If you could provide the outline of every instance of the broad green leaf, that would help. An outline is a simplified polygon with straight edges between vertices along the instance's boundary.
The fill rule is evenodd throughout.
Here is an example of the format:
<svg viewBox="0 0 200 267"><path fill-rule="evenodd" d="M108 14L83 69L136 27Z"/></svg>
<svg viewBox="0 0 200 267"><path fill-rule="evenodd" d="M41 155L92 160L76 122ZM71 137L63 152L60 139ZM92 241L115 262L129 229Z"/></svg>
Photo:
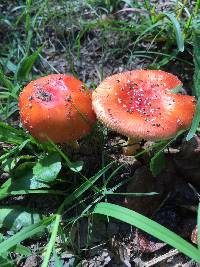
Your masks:
<svg viewBox="0 0 200 267"><path fill-rule="evenodd" d="M34 223L41 221L42 217L42 215L31 210L26 208L20 207L8 207L0 206L0 227L4 227L9 230L13 231L17 231L23 227L28 226Z"/></svg>
<svg viewBox="0 0 200 267"><path fill-rule="evenodd" d="M42 232L52 221L54 218L54 216L51 216L47 218L42 220L39 222L29 226L25 227L20 231L16 234L0 243L0 254L6 252L14 246L18 244L24 240L32 236Z"/></svg>
<svg viewBox="0 0 200 267"><path fill-rule="evenodd" d="M20 81L27 80L32 67L37 59L39 55L42 50L42 47L39 47L33 54L29 56L25 55L25 56L21 61L17 69L16 76L17 80Z"/></svg>
<svg viewBox="0 0 200 267"><path fill-rule="evenodd" d="M38 179L40 177L35 176L33 172L33 168L35 165L35 163L33 162L27 162L20 164L17 168L12 171L11 175L12 181L10 187L7 189L10 191L22 190L31 189L48 188L49 188L49 185Z"/></svg>
<svg viewBox="0 0 200 267"><path fill-rule="evenodd" d="M132 225L148 233L166 243L178 249L178 250L199 263L200 263L200 253L198 249L185 240L179 236L158 223L136 212L120 206L114 204L108 203L100 203L96 205L93 214L101 214L107 216L109 216L127 223Z"/></svg>
<svg viewBox="0 0 200 267"><path fill-rule="evenodd" d="M184 50L184 40L181 28L179 23L174 14L166 12L163 12L165 13L161 13L165 16L170 20L173 26L175 32L177 45L180 52L183 52Z"/></svg>
<svg viewBox="0 0 200 267"><path fill-rule="evenodd" d="M47 183L55 180L61 169L61 160L60 156L56 153L52 153L39 160L33 168L33 175L36 177L37 181L42 181Z"/></svg>
<svg viewBox="0 0 200 267"><path fill-rule="evenodd" d="M155 175L155 177L164 169L165 165L165 159L164 152L162 151L158 153L157 153L151 158L150 165L150 169L154 177Z"/></svg>

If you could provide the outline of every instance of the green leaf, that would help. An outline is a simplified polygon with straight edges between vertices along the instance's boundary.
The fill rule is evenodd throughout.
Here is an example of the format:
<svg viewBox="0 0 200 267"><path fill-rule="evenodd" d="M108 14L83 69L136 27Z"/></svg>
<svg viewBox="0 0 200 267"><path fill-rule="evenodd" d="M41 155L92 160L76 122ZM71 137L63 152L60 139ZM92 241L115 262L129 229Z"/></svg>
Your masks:
<svg viewBox="0 0 200 267"><path fill-rule="evenodd" d="M10 260L10 259L0 256L0 266L3 267L12 267L16 266L16 262Z"/></svg>
<svg viewBox="0 0 200 267"><path fill-rule="evenodd" d="M71 162L70 160L64 152L63 154L63 152L53 141L48 138L48 137L47 135L48 140L51 145L62 157L63 158L70 169L75 172L80 172L82 170L83 166L83 161L81 161Z"/></svg>
<svg viewBox="0 0 200 267"><path fill-rule="evenodd" d="M6 159L2 161L1 167L4 172L10 172L16 165L18 161L18 158L6 158Z"/></svg>
<svg viewBox="0 0 200 267"><path fill-rule="evenodd" d="M9 186L8 191L24 190L29 189L50 188L48 184L44 182L39 180L38 177L33 174L33 168L35 165L35 163L31 162L26 162L21 164L17 167L17 168L13 170L11 174L12 178L10 188Z"/></svg>
<svg viewBox="0 0 200 267"><path fill-rule="evenodd" d="M6 68L13 73L17 72L16 71L17 66L9 60L7 61L6 62ZM13 87L14 89L14 84Z"/></svg>
<svg viewBox="0 0 200 267"><path fill-rule="evenodd" d="M7 179L5 183L0 187L0 200L1 200L8 196L10 194L8 192L12 182L12 179L10 178L8 179Z"/></svg>
<svg viewBox="0 0 200 267"><path fill-rule="evenodd" d="M18 66L17 70L16 75L17 80L20 81L27 80L32 67L37 59L39 55L42 50L42 47L39 47L33 54L29 56L25 55L25 56L21 61Z"/></svg>
<svg viewBox="0 0 200 267"><path fill-rule="evenodd" d="M51 254L53 248L55 243L61 217L62 210L63 210L65 206L70 205L76 200L84 193L90 188L91 188L96 181L113 165L113 162L109 164L102 169L92 177L84 182L83 184L68 196L66 197L64 201L59 208L57 212L56 217L52 231L51 237L47 246L46 253L45 253L43 262L41 266L42 267L48 267L48 265Z"/></svg>
<svg viewBox="0 0 200 267"><path fill-rule="evenodd" d="M137 38L134 43L134 45L135 45L140 42L143 37L144 35L144 37L155 28L162 25L162 22L160 21L156 22L155 24L151 25L150 26L145 28L145 29Z"/></svg>
<svg viewBox="0 0 200 267"><path fill-rule="evenodd" d="M35 189L31 189L12 191L9 190L9 186L8 185L7 190L0 188L0 200L1 200L9 196L25 195L32 194L50 194L55 195L66 196L66 192L58 190L44 189L38 189L40 190ZM11 184L11 179L8 179L10 184Z"/></svg>
<svg viewBox="0 0 200 267"><path fill-rule="evenodd" d="M56 251L54 248L53 255L54 255L55 267L63 267L62 263L56 252Z"/></svg>
<svg viewBox="0 0 200 267"><path fill-rule="evenodd" d="M162 151L158 153L157 153L151 158L150 165L150 169L154 177L155 175L155 177L164 169L165 165L165 159L164 152Z"/></svg>
<svg viewBox="0 0 200 267"><path fill-rule="evenodd" d="M197 231L198 236L197 241L198 239L198 247L200 251L200 203L199 201L198 206L197 221L197 225L198 233ZM199 195L198 196L199 198Z"/></svg>
<svg viewBox="0 0 200 267"><path fill-rule="evenodd" d="M1 166L4 171L5 172L9 172L16 167L16 166L21 160L25 160L29 161L33 159L34 157L35 156L24 155L16 157L18 156L16 156L12 158L10 158L6 157L8 155L9 157L9 153L6 153L5 155L4 153L5 159L3 159L2 164ZM18 147L17 147L15 151L15 154L19 152L20 151L22 150ZM23 143L21 143L25 145L24 146L28 143L26 141ZM0 162L3 157L1 158L0 156Z"/></svg>
<svg viewBox="0 0 200 267"><path fill-rule="evenodd" d="M180 25L174 14L166 12L163 12L165 13L161 13L165 16L170 20L174 28L175 33L176 37L176 40L179 51L182 52L184 51L184 40Z"/></svg>
<svg viewBox="0 0 200 267"><path fill-rule="evenodd" d="M196 132L197 129L199 125L200 119L200 98L199 96L196 107L196 111L194 117L192 121L192 124L190 129L186 137L186 141L187 141L191 140Z"/></svg>
<svg viewBox="0 0 200 267"><path fill-rule="evenodd" d="M197 98L200 97L200 20L195 19L193 22L193 55L194 67L195 67L193 79L194 83L193 90L193 95L197 97Z"/></svg>
<svg viewBox="0 0 200 267"><path fill-rule="evenodd" d="M172 89L170 89L170 92L175 94L179 94L184 92L182 83L181 85L179 85Z"/></svg>
<svg viewBox="0 0 200 267"><path fill-rule="evenodd" d="M114 204L106 203L100 203L98 204L97 204L93 212L93 214L101 214L107 216L109 216L127 223L132 225L146 232L177 249L186 255L199 263L200 263L200 253L198 249L182 238L168 229L154 221L136 212L120 206Z"/></svg>
<svg viewBox="0 0 200 267"><path fill-rule="evenodd" d="M0 254L1 254L8 251L10 249L17 244L18 244L24 240L38 233L40 233L51 223L54 218L54 216L51 216L47 218L42 220L39 222L29 226L23 228L21 231L9 238L0 243Z"/></svg>
<svg viewBox="0 0 200 267"><path fill-rule="evenodd" d="M34 223L41 221L42 217L42 215L31 210L26 208L25 210L23 207L6 207L0 206L0 227L4 227L12 231L17 231L23 227L28 226Z"/></svg>
<svg viewBox="0 0 200 267"><path fill-rule="evenodd" d="M2 69L0 67L0 83L4 85L5 87L11 91L15 88L15 86L4 74Z"/></svg>
<svg viewBox="0 0 200 267"><path fill-rule="evenodd" d="M73 171L76 172L80 172L82 170L84 162L82 161L75 161L77 162L72 162L69 164L69 168Z"/></svg>
<svg viewBox="0 0 200 267"><path fill-rule="evenodd" d="M25 13L26 11L25 26L25 30L27 34L31 29L30 26L31 28L31 18L30 14L31 10L31 0L26 0L26 9Z"/></svg>
<svg viewBox="0 0 200 267"><path fill-rule="evenodd" d="M71 194L65 199L65 205L69 205L72 201L78 198L94 184L99 178L100 177L113 165L113 162L112 162L106 166L97 173L94 176L87 180L82 184L81 184L79 188L78 188Z"/></svg>
<svg viewBox="0 0 200 267"><path fill-rule="evenodd" d="M160 173L165 166L165 164L164 149L165 149L179 137L185 130L180 130L176 135L175 137L168 141L164 141L159 144L161 147L155 154L151 159L150 164L150 170L151 170L153 175L156 176Z"/></svg>
<svg viewBox="0 0 200 267"><path fill-rule="evenodd" d="M193 79L194 83L193 90L193 95L197 97L198 98L195 115L194 116L191 127L188 134L186 138L187 141L191 140L195 133L199 125L200 119L200 21L197 19L196 18L193 22L193 58L195 70L194 71Z"/></svg>
<svg viewBox="0 0 200 267"><path fill-rule="evenodd" d="M1 142L5 142L13 144L20 144L25 141L25 137L23 131L18 130L13 127L6 124L2 122L0 122L0 140Z"/></svg>
<svg viewBox="0 0 200 267"><path fill-rule="evenodd" d="M32 253L31 249L28 248L20 244L17 244L13 249L12 247L12 252L18 253L25 256L31 256L32 254Z"/></svg>
<svg viewBox="0 0 200 267"><path fill-rule="evenodd" d="M107 190L103 193L106 195L114 195L112 196L117 195L122 195L128 197L135 197L148 196L152 196L160 194L155 192L143 193L128 193L126 192L122 193L124 192L120 193L121 192L117 193L113 192L111 189L109 190Z"/></svg>
<svg viewBox="0 0 200 267"><path fill-rule="evenodd" d="M61 169L61 160L60 156L56 153L52 153L39 160L33 168L33 175L35 176L38 181L42 181L47 183L55 180Z"/></svg>

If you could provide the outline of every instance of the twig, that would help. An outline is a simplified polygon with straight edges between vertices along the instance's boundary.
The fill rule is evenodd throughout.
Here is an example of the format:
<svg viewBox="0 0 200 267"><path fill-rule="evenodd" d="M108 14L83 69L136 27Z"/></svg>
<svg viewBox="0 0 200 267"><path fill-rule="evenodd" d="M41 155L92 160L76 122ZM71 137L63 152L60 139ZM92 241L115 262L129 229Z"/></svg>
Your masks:
<svg viewBox="0 0 200 267"><path fill-rule="evenodd" d="M177 249L172 249L174 250L171 250L165 254L151 260L147 262L146 263L145 261L143 266L145 267L149 267L154 265L157 264L157 263L167 259L168 258L176 255L180 253Z"/></svg>

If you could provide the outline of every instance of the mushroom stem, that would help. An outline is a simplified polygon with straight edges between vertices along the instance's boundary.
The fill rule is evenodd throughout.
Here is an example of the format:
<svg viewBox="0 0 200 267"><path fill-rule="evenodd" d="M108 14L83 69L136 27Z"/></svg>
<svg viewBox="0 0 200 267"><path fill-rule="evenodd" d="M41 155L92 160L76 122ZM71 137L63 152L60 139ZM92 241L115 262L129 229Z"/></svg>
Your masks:
<svg viewBox="0 0 200 267"><path fill-rule="evenodd" d="M128 137L127 146L123 148L123 154L127 156L131 156L135 154L138 149L140 148L140 143L139 145L140 140L136 138Z"/></svg>

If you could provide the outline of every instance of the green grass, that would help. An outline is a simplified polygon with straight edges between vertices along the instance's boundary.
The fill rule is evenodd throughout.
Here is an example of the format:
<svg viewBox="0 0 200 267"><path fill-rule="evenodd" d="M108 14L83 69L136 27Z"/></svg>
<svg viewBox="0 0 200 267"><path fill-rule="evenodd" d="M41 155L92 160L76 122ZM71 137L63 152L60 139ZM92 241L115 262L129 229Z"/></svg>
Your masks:
<svg viewBox="0 0 200 267"><path fill-rule="evenodd" d="M118 166L117 162L111 160L106 146L109 139L109 131L97 122L91 134L83 139L82 144L86 143L87 147L93 151L92 156L96 163L90 162L91 158L83 158L79 153L72 155L65 147L54 144L51 140L45 144L40 143L24 131L19 121L18 104L18 96L23 87L32 79L52 73L71 73L85 82L87 86L94 89L100 81L110 74L129 69L142 68L172 70L174 63L180 73L188 72L195 73L183 81L192 88L190 93L199 98L199 82L200 78L199 55L199 35L200 30L198 13L200 6L200 1L196 1L193 7L186 2L172 2L167 9L157 11L157 6L148 1L114 1L110 0L100 1L87 0L81 1L34 1L3 1L0 17L0 93L0 132L1 152L0 156L2 172L7 174L8 178L1 182L0 191L0 223L1 227L0 244L0 266L15 266L18 260L22 265L26 258L33 253L28 243L34 243L34 253L43 257L42 267L47 267L50 261L55 260L57 266L63 266L60 259L63 252L67 250L73 251L76 259L74 266L79 263L85 255L78 241L79 224L82 219L88 219L88 240L84 247L89 248L91 244L92 234L90 227L93 222L92 214L99 213L119 219L125 211L127 216L124 221L142 229L175 247L199 263L199 249L194 247L173 233L145 217L118 206L113 206L109 203L97 204L98 202L109 201L109 197L128 195L120 189L132 178L130 177L122 181L119 177L126 169L126 164ZM164 149L176 142L177 137L172 140L157 143L150 147L157 151L149 162L150 168L155 177L164 167ZM197 109L190 131L187 136L188 140L192 138L199 126L200 114L199 99ZM129 194L132 197L153 195L157 192L142 193L138 192ZM136 155L138 159L150 151L148 147ZM136 221L139 217L146 226L141 226ZM21 206L20 197L25 202ZM50 200L49 206L44 204ZM183 136L178 134L179 138Z"/></svg>

